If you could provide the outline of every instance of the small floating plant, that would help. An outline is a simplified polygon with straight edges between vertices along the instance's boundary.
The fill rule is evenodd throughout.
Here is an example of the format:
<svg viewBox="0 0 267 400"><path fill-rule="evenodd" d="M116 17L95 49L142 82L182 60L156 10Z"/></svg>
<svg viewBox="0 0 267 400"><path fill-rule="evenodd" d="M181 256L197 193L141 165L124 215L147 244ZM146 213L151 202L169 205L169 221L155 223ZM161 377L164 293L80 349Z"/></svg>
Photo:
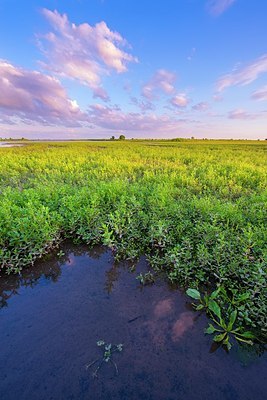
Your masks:
<svg viewBox="0 0 267 400"><path fill-rule="evenodd" d="M86 370L94 366L95 365L97 365L97 368L93 371L92 375L95 379L96 378L98 377L98 373L100 369L104 363L111 363L113 366L115 370L115 374L118 375L118 369L117 365L113 359L112 358L113 353L118 352L122 352L123 348L123 344L112 345L111 343L106 343L104 340L100 340L96 342L97 346L102 348L102 357L100 357L89 364L85 366Z"/></svg>

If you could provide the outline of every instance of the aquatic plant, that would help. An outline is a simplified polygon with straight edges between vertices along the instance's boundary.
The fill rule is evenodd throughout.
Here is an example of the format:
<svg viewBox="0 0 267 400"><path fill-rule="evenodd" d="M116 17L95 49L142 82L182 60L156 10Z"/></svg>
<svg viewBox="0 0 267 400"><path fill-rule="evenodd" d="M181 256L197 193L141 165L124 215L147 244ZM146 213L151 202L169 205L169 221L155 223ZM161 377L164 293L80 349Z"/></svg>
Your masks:
<svg viewBox="0 0 267 400"><path fill-rule="evenodd" d="M194 299L199 301L199 304L192 303L192 304L197 311L201 310L206 309L210 310L214 304L214 299L216 299L221 291L221 287L220 287L209 295L206 291L204 295L201 295L201 294L198 290L189 288L186 292L188 296L189 296Z"/></svg>
<svg viewBox="0 0 267 400"><path fill-rule="evenodd" d="M197 311L205 309L209 316L216 325L216 328L211 322L205 332L208 334L216 334L213 338L214 341L226 346L229 351L232 346L231 339L231 335L234 336L237 341L252 345L254 340L258 338L250 331L244 329L244 327L236 325L239 311L244 310L244 306L243 304L249 297L249 293L237 294L235 290L231 297L228 295L226 290L220 285L216 290L209 294L207 292L203 295L196 289L192 289L190 288L186 291L187 295L194 299L199 301L199 304L192 303L194 307Z"/></svg>
<svg viewBox="0 0 267 400"><path fill-rule="evenodd" d="M217 320L215 317L211 316L211 318L215 323L218 327L214 327L214 325L210 323L208 327L205 331L205 333L210 334L217 334L213 337L213 341L221 343L226 346L229 351L233 345L230 340L232 335L240 342L248 344L253 345L253 341L257 337L250 331L245 331L242 327L238 326L239 327L234 327L238 313L236 309L230 314L228 322L221 316L221 312L219 307L214 305L214 311L210 313L217 316Z"/></svg>
<svg viewBox="0 0 267 400"><path fill-rule="evenodd" d="M118 352L122 352L123 348L123 344L112 345L111 343L107 343L102 340L97 341L97 346L102 348L102 357L101 357L97 359L85 366L86 370L97 364L97 368L93 371L92 375L95 379L96 378L98 377L98 373L100 369L104 363L110 363L114 366L116 375L118 375L118 368L116 363L113 359L112 357L113 353Z"/></svg>
<svg viewBox="0 0 267 400"><path fill-rule="evenodd" d="M141 273L135 278L140 281L139 282L143 285L153 284L155 282L155 278L154 274L150 271L146 272L148 273Z"/></svg>

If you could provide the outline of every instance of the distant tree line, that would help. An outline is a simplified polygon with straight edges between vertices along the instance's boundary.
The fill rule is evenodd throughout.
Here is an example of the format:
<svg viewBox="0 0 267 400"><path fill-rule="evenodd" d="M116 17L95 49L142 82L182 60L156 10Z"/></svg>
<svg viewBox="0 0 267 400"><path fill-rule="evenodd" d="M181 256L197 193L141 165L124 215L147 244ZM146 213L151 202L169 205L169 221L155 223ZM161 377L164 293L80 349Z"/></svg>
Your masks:
<svg viewBox="0 0 267 400"><path fill-rule="evenodd" d="M120 135L118 138L118 139L115 138L117 137L113 136L109 139L111 140L124 140L126 139L125 135Z"/></svg>
<svg viewBox="0 0 267 400"><path fill-rule="evenodd" d="M29 140L23 137L19 138L14 138L10 137L8 138L4 138L0 137L0 141L25 141Z"/></svg>

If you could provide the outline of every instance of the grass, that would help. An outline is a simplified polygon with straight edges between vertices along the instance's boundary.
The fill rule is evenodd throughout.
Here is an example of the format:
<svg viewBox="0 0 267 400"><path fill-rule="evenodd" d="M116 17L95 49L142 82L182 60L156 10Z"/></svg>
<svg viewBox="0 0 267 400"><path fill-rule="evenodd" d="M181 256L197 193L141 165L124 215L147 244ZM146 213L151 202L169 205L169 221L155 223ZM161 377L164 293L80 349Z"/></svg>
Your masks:
<svg viewBox="0 0 267 400"><path fill-rule="evenodd" d="M1 194L0 215L0 269L7 273L16 273L56 246L59 241L68 237L90 244L103 243L111 248L118 259L134 259L145 253L153 269L165 271L169 279L186 287L210 291L220 286L228 293L249 294L243 309L238 314L235 324L251 328L265 341L267 332L266 268L267 256L266 208L267 200L267 184L266 142L238 141L200 141L188 140L179 142L167 141L59 142L31 143L19 148L0 148L0 190Z"/></svg>

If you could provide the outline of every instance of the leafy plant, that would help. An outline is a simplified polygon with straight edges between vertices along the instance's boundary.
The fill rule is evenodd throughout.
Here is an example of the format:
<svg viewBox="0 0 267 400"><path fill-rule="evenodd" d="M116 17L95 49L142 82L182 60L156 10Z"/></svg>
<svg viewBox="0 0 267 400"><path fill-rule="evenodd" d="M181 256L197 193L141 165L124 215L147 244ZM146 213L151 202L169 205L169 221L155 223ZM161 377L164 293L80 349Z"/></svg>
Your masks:
<svg viewBox="0 0 267 400"><path fill-rule="evenodd" d="M154 274L149 271L150 272L144 273L146 274L141 273L136 277L137 281L138 279L142 285L145 285L152 284L156 281L155 280Z"/></svg>
<svg viewBox="0 0 267 400"><path fill-rule="evenodd" d="M208 334L215 334L213 340L226 346L229 351L232 347L231 338L231 334L238 341L252 345L256 337L251 331L247 331L241 326L236 326L238 311L239 310L233 307L238 307L243 310L242 302L246 301L249 297L247 293L233 296L230 298L223 287L220 286L215 290L210 295L206 293L202 296L198 290L189 288L186 292L191 298L199 301L199 304L193 304L196 310L201 310L206 309L206 311L217 327L210 323L208 327L204 332ZM224 317L223 315L222 308L216 300L222 293L222 299L219 299L223 307L224 313ZM224 303L225 299L228 303Z"/></svg>
<svg viewBox="0 0 267 400"><path fill-rule="evenodd" d="M220 286L218 289L213 292L209 295L207 292L203 295L201 295L201 294L198 290L189 288L186 292L188 296L189 296L194 299L199 301L199 304L192 303L195 309L198 311L205 309L209 309L213 307L214 301L218 296L221 290Z"/></svg>
<svg viewBox="0 0 267 400"><path fill-rule="evenodd" d="M212 310L210 314L211 318L219 328L214 327L211 323L205 331L205 333L210 334L217 334L213 337L213 341L221 343L226 346L229 351L233 345L230 340L232 335L240 342L248 344L253 345L253 341L257 337L250 331L246 331L241 327L234 327L237 317L238 312L235 309L230 315L228 321L221 316L221 312L220 308L216 302L213 302Z"/></svg>
<svg viewBox="0 0 267 400"><path fill-rule="evenodd" d="M113 353L118 352L122 352L123 348L123 344L113 345L111 343L107 344L104 340L100 340L96 342L97 346L102 348L102 357L101 357L97 359L85 366L86 370L98 363L98 367L94 370L92 374L94 378L98 378L98 372L104 363L109 363L109 362L114 366L116 375L118 375L118 369L117 365L113 359L112 358Z"/></svg>

